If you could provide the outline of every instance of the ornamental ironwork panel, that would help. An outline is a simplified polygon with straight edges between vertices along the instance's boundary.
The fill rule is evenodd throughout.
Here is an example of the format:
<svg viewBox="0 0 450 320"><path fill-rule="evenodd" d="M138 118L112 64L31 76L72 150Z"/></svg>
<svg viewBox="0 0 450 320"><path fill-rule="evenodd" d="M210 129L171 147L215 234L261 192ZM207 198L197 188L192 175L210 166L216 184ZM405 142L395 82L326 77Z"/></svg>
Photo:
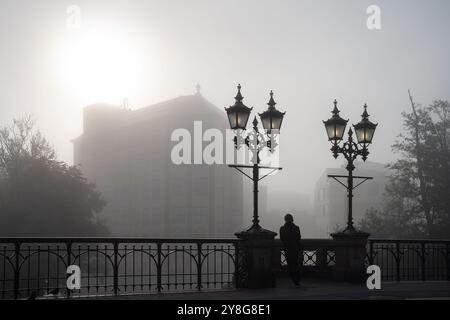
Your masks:
<svg viewBox="0 0 450 320"><path fill-rule="evenodd" d="M368 252L366 260L367 265L378 265L381 270L383 280L388 281L450 281L450 241L446 240L392 240L370 239L367 248Z"/></svg>
<svg viewBox="0 0 450 320"><path fill-rule="evenodd" d="M200 290L234 289L239 282L239 274L236 269L239 240L201 239L128 239L102 238L45 238L31 239L1 238L0 243L0 299L57 298L157 293L166 292L180 292ZM81 288L77 290L67 290L67 268L71 265L78 265L81 271Z"/></svg>
<svg viewBox="0 0 450 320"><path fill-rule="evenodd" d="M303 239L301 242L301 253L300 260L302 276L307 277L315 277L332 279L332 269L335 264L336 249L336 245L334 241L330 239ZM286 269L287 265L284 249L282 243L278 242L278 246L280 249L280 265L283 270ZM288 274L285 270L283 273Z"/></svg>

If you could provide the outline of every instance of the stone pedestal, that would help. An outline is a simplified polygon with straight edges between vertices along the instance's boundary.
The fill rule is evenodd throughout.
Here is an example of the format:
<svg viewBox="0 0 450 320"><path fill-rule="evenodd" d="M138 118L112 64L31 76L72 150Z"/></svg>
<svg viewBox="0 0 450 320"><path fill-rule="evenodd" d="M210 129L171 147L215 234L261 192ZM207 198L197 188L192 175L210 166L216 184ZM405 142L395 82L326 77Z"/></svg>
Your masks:
<svg viewBox="0 0 450 320"><path fill-rule="evenodd" d="M242 240L239 251L240 251L238 264L240 269L240 286L251 289L272 288L276 286L275 268L274 264L275 250L275 243L274 239L277 234L274 232L258 227L253 227L248 230L236 234L237 237Z"/></svg>
<svg viewBox="0 0 450 320"><path fill-rule="evenodd" d="M338 281L345 281L355 283L363 283L366 281L367 277L365 266L365 260L367 251L366 247L368 238L370 235L367 233L354 230L347 230L342 232L331 234L332 237L336 243L335 260L336 264L333 268L333 278Z"/></svg>

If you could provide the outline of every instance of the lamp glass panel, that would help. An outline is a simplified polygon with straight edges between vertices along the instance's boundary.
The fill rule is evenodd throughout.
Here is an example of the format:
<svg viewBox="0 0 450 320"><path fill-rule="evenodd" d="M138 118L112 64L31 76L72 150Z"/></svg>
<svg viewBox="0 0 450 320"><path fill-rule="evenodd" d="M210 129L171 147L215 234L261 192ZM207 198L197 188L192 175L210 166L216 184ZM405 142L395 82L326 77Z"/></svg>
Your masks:
<svg viewBox="0 0 450 320"><path fill-rule="evenodd" d="M365 143L366 137L366 132L365 128L361 127L357 128L355 128L355 132L357 139L359 143Z"/></svg>
<svg viewBox="0 0 450 320"><path fill-rule="evenodd" d="M265 130L269 131L271 128L270 117L261 117L261 121L263 126Z"/></svg>
<svg viewBox="0 0 450 320"><path fill-rule="evenodd" d="M327 124L325 125L327 133L329 140L335 140L335 126L332 124Z"/></svg>
<svg viewBox="0 0 450 320"><path fill-rule="evenodd" d="M375 130L375 128L367 128L366 131L366 136L365 134L366 142L368 143L372 143L373 138Z"/></svg>
<svg viewBox="0 0 450 320"><path fill-rule="evenodd" d="M271 129L276 130L280 130L282 119L282 117L279 117L277 116L272 118L272 125Z"/></svg>
<svg viewBox="0 0 450 320"><path fill-rule="evenodd" d="M362 127L355 129L356 133L357 139L360 144L368 144L372 143L373 135L374 137L375 128Z"/></svg>
<svg viewBox="0 0 450 320"><path fill-rule="evenodd" d="M227 114L228 116L229 121L231 129L236 129L237 125L236 117L236 113L232 112L231 112Z"/></svg>
<svg viewBox="0 0 450 320"><path fill-rule="evenodd" d="M245 129L248 121L249 115L249 113L240 111L242 112L240 112L237 113L237 127L243 129Z"/></svg>
<svg viewBox="0 0 450 320"><path fill-rule="evenodd" d="M336 124L335 135L337 140L342 140L343 137L345 132L346 124Z"/></svg>

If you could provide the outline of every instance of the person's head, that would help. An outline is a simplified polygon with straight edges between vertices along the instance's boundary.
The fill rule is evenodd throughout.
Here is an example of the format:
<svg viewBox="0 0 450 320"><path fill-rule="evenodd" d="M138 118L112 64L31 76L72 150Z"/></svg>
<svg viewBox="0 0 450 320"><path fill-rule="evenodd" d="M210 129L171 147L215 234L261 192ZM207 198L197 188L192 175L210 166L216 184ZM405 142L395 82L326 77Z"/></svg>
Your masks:
<svg viewBox="0 0 450 320"><path fill-rule="evenodd" d="M284 218L285 222L288 223L293 223L294 220L292 215L290 214L286 214Z"/></svg>

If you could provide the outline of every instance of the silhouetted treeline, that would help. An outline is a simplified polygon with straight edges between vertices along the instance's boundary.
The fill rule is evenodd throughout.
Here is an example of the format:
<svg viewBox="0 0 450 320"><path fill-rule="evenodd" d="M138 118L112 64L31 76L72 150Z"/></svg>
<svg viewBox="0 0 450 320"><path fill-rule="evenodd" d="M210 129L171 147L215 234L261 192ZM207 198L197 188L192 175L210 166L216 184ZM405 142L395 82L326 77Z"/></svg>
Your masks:
<svg viewBox="0 0 450 320"><path fill-rule="evenodd" d="M25 237L48 236L104 236L108 234L107 229L95 220L95 213L101 211L105 204L95 186L87 182L78 168L57 160L54 150L43 136L34 128L34 124L29 116L18 120L14 120L11 126L0 129L0 236L18 236Z"/></svg>
<svg viewBox="0 0 450 320"><path fill-rule="evenodd" d="M416 105L410 94L411 106L411 112L403 114L405 133L399 136L399 140L393 145L393 150L400 154L400 159L389 166L393 172L390 182L386 187L385 202L385 207L382 211L370 210L361 224L361 228L370 232L373 236L397 238L450 238L450 105L448 101L437 100L427 107Z"/></svg>

